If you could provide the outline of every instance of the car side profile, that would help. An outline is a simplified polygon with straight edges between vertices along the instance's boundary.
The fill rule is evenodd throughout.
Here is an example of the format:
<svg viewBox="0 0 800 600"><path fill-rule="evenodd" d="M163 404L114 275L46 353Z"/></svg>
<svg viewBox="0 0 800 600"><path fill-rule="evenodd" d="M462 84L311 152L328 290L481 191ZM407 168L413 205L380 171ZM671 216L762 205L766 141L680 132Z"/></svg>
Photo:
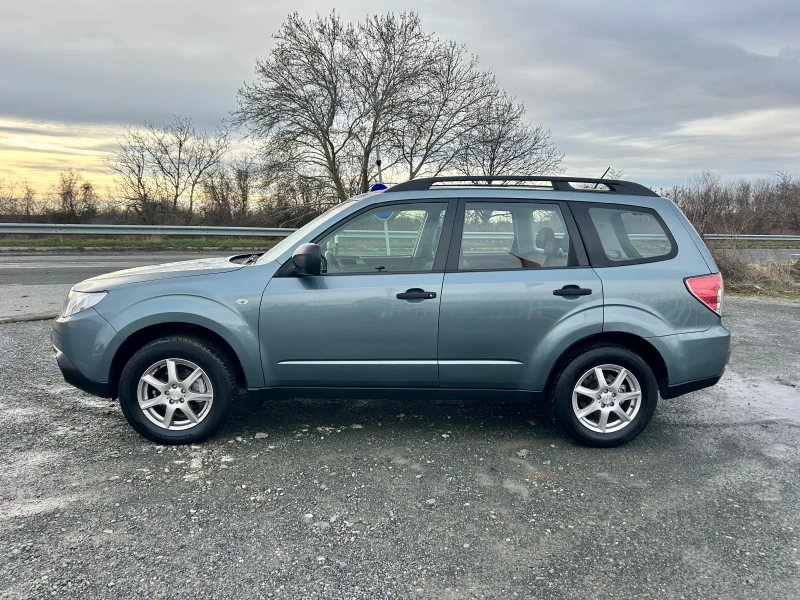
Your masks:
<svg viewBox="0 0 800 600"><path fill-rule="evenodd" d="M144 437L163 444L199 443L220 429L242 389L255 405L279 397L382 397L420 395L543 398L550 402L556 423L574 440L592 446L616 446L640 435L654 414L659 395L666 399L714 385L722 376L729 358L730 337L721 322L722 276L701 238L674 203L633 182L575 178L509 177L440 177L413 180L342 202L287 237L264 254L191 261L131 269L89 279L74 286L51 333L56 356L66 381L94 395L119 399L126 420Z"/></svg>

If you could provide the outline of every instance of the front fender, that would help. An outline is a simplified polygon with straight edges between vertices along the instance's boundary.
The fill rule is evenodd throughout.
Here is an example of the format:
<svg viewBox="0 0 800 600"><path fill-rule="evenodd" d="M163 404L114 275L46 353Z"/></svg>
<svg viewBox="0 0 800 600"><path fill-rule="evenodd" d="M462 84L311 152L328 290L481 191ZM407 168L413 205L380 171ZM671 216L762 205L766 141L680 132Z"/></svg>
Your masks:
<svg viewBox="0 0 800 600"><path fill-rule="evenodd" d="M238 358L249 387L259 387L264 385L258 338L258 315L261 295L267 281L254 283L255 269L243 269L236 272L206 277L192 277L182 278L179 286L177 280L152 282L145 285L132 285L110 290L108 296L96 306L97 310L125 340L144 328L163 324L187 324L205 328L215 333L228 343ZM241 276L242 271L248 271L249 277Z"/></svg>

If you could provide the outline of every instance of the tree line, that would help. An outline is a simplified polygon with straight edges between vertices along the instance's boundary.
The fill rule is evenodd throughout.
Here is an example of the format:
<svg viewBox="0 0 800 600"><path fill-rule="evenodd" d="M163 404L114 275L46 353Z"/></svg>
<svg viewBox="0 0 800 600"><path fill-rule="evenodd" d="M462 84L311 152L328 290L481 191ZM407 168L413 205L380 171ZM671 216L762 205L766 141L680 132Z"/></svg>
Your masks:
<svg viewBox="0 0 800 600"><path fill-rule="evenodd" d="M59 173L56 183L47 190L42 200L35 189L27 183L0 178L0 220L14 222L187 224L256 226L267 227L298 227L330 206L311 193L305 196L276 195L264 196L259 164L253 156L242 156L223 163L211 171L196 187L194 204L179 198L175 204L176 177L165 177L160 185L171 185L171 196L148 195L148 204L142 204L142 196L131 195L131 204L120 201L119 196L107 197L100 193L97 186L77 170L67 169ZM683 184L659 190L660 195L673 199L700 233L749 234L800 234L800 177L781 172L771 178L724 182L718 174L706 170ZM176 184L191 187L191 175L186 175L187 180Z"/></svg>
<svg viewBox="0 0 800 600"><path fill-rule="evenodd" d="M379 151L386 180L397 181L442 174L483 175L540 175L561 173L563 155L552 143L549 130L526 119L524 105L502 90L495 78L464 46L425 31L416 13L377 15L355 23L346 23L335 13L306 20L292 13L275 34L273 48L266 57L256 61L254 79L238 89L237 107L223 125L212 131L199 130L188 116L175 116L170 122L125 126L104 166L115 182L104 192L77 169L64 169L48 190L36 190L26 183L0 179L0 219L12 221L233 225L277 227L297 227L336 203L367 190L378 178L376 160ZM676 201L701 233L800 233L800 181L787 173L763 180L725 183L714 173L704 172L688 183L660 192Z"/></svg>
<svg viewBox="0 0 800 600"><path fill-rule="evenodd" d="M753 180L742 179L724 183L719 175L709 171L704 171L691 179L687 184L660 191L661 195L672 199L682 210L700 233L749 234L800 234L800 178L788 173L782 172L770 179L765 178Z"/></svg>

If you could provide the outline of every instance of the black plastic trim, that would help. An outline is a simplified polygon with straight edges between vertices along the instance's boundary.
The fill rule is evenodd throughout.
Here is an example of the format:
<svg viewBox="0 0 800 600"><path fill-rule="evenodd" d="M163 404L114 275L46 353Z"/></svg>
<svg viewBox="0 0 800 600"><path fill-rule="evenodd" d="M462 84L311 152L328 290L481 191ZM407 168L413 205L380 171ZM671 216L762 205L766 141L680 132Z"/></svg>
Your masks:
<svg viewBox="0 0 800 600"><path fill-rule="evenodd" d="M448 400L476 399L485 400L489 398L495 400L528 401L541 399L544 393L535 391L516 389L412 387L314 387L292 386L277 386L265 388L248 388L248 402L255 403L270 400L281 400L297 398L318 398L383 399L416 399L422 395L432 398Z"/></svg>
<svg viewBox="0 0 800 600"><path fill-rule="evenodd" d="M660 386L660 394L663 399L670 399L716 385L720 381L722 374L718 376L701 379L671 386L665 386L663 381Z"/></svg>
<svg viewBox="0 0 800 600"><path fill-rule="evenodd" d="M110 385L106 382L98 382L90 379L84 376L67 357L63 352L56 348L54 348L58 365L66 382L81 390L93 395L105 398L111 398Z"/></svg>
<svg viewBox="0 0 800 600"><path fill-rule="evenodd" d="M449 176L422 178L412 180L389 187L384 193L388 193L429 190L434 184L452 182L484 183L513 181L524 182L543 182L550 183L555 191L598 193L606 193L653 197L659 197L657 193L640 184L628 181L593 178L536 176ZM588 183L607 186L609 190L602 190L590 188L576 188L569 184L572 183Z"/></svg>
<svg viewBox="0 0 800 600"><path fill-rule="evenodd" d="M568 202L576 221L592 267L618 267L666 261L676 257L678 253L678 246L669 228L655 209L643 206L602 203ZM595 226L589 213L590 208L617 210L631 212L642 212L652 215L661 226L671 245L670 253L653 257L616 261L609 259L604 250Z"/></svg>

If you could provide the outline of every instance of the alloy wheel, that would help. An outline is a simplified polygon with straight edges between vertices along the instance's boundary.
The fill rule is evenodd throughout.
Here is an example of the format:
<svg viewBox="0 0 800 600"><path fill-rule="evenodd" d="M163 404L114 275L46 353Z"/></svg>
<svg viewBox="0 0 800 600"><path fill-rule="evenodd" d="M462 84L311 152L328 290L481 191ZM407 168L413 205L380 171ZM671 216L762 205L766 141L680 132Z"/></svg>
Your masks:
<svg viewBox="0 0 800 600"><path fill-rule="evenodd" d="M170 430L185 430L196 426L208 416L214 399L213 387L210 378L203 369L194 363L184 359L170 358L158 362L150 366L140 378L137 390L137 397L140 409L150 421L160 427Z"/></svg>
<svg viewBox="0 0 800 600"><path fill-rule="evenodd" d="M604 364L588 370L579 378L572 395L572 407L575 416L582 425L592 431L600 433L612 433L625 428L632 422L641 407L642 391L637 378L628 370L621 366L610 364Z"/></svg>

